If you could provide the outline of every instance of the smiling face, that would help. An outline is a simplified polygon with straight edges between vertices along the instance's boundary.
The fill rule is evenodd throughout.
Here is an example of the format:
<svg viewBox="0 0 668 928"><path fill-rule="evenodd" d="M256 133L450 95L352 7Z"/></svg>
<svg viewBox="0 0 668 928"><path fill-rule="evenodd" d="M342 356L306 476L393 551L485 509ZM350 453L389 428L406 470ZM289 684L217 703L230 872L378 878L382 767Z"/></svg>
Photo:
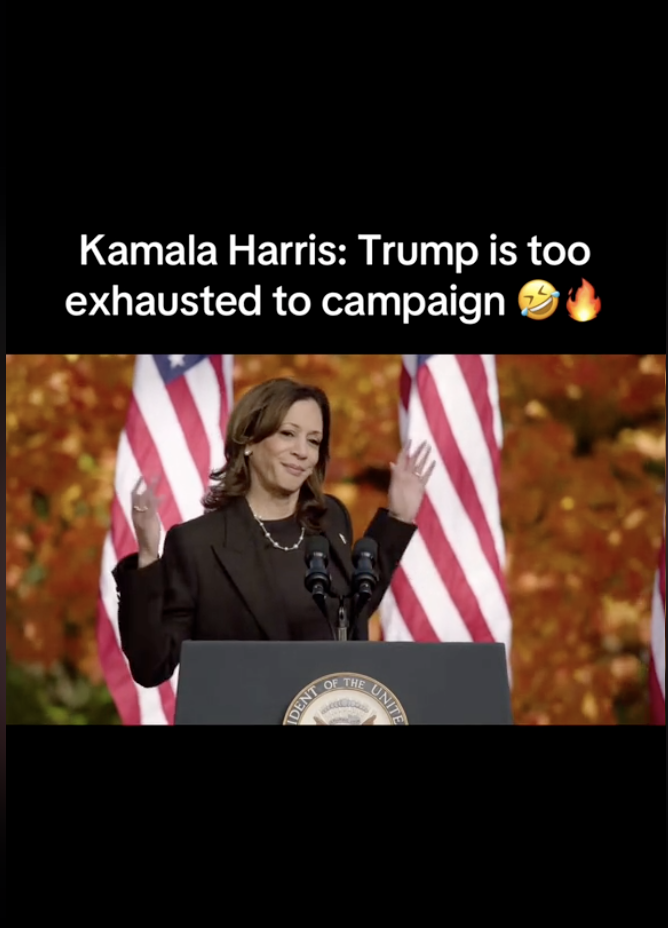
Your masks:
<svg viewBox="0 0 668 928"><path fill-rule="evenodd" d="M520 291L518 300L522 315L535 320L541 320L546 319L553 315L557 308L559 294L550 283L544 280L533 280L524 285Z"/></svg>
<svg viewBox="0 0 668 928"><path fill-rule="evenodd" d="M297 493L313 472L319 460L324 426L320 407L313 399L297 401L291 406L277 432L249 448L250 452L249 462L251 477L251 486L256 483L268 492L286 495Z"/></svg>

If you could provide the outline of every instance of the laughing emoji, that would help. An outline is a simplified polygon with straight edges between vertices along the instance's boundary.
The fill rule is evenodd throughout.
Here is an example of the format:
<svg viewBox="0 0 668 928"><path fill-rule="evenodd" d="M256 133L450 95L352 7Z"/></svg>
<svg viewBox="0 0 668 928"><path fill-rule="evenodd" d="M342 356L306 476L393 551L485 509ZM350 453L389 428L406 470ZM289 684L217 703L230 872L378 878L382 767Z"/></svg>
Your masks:
<svg viewBox="0 0 668 928"><path fill-rule="evenodd" d="M532 280L524 285L520 291L518 300L522 315L535 320L541 320L549 318L556 310L558 306L560 293L548 282L544 280Z"/></svg>

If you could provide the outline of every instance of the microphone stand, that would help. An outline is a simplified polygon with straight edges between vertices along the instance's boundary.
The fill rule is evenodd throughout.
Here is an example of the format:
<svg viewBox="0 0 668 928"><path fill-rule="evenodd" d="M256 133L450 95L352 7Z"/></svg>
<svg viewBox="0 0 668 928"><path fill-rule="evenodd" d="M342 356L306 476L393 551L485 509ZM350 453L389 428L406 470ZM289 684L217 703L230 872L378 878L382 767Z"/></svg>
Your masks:
<svg viewBox="0 0 668 928"><path fill-rule="evenodd" d="M349 632L349 620L345 605L345 597L339 594L337 640L340 641L347 641Z"/></svg>

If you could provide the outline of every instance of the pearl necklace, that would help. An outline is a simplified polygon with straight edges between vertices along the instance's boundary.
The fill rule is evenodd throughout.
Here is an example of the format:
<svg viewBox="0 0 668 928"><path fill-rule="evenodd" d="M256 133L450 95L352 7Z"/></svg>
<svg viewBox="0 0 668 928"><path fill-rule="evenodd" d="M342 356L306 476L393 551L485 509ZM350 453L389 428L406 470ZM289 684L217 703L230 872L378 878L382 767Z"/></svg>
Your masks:
<svg viewBox="0 0 668 928"><path fill-rule="evenodd" d="M296 550L299 548L303 541L305 536L305 528L302 526L300 537L296 544L289 546L283 546L276 542L267 530L262 520L251 510L252 513L255 519L260 526L265 536L274 548L288 552Z"/></svg>

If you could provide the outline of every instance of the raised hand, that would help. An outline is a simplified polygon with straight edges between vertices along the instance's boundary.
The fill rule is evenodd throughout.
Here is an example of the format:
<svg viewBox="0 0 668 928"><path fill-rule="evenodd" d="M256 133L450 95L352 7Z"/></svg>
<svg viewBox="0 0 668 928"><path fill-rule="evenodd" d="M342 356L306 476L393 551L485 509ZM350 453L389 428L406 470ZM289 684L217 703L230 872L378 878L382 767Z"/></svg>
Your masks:
<svg viewBox="0 0 668 928"><path fill-rule="evenodd" d="M139 551L139 567L146 566L158 559L161 527L158 511L161 499L154 494L161 477L155 477L149 483L141 476L133 488L131 497L132 505L132 520L135 533L137 538Z"/></svg>
<svg viewBox="0 0 668 928"><path fill-rule="evenodd" d="M412 455L410 440L397 458L397 462L391 465L391 477L388 498L388 507L391 515L400 520L409 523L415 522L426 491L427 484L433 472L436 462L429 463L431 449L426 442L422 442Z"/></svg>

